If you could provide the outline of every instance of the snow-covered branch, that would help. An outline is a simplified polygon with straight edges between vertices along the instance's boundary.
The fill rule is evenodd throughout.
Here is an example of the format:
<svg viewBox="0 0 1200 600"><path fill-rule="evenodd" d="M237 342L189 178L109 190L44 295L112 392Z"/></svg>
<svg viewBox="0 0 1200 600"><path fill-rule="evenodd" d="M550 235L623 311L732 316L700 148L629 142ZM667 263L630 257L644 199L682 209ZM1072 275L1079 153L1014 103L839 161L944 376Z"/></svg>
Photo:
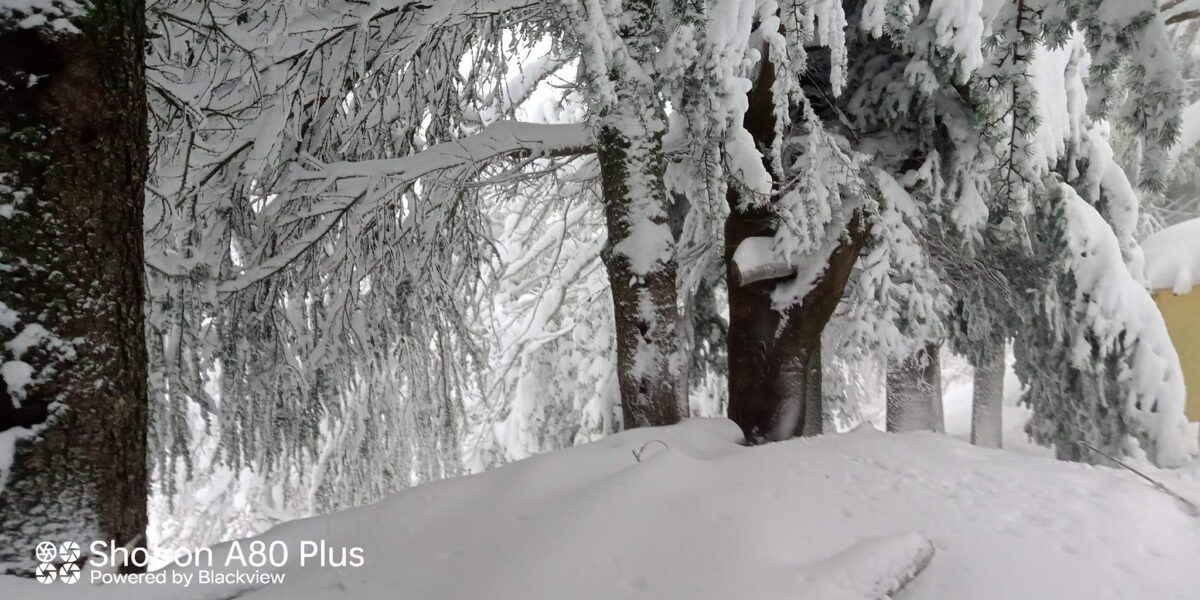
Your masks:
<svg viewBox="0 0 1200 600"><path fill-rule="evenodd" d="M480 133L457 140L434 145L416 154L397 158L323 164L319 169L301 171L292 178L298 182L319 180L328 183L343 179L369 177L385 177L412 181L433 173L466 166L480 165L494 159L508 156L561 157L592 153L592 141L587 126L580 124L543 124L508 121L499 121L484 128Z"/></svg>

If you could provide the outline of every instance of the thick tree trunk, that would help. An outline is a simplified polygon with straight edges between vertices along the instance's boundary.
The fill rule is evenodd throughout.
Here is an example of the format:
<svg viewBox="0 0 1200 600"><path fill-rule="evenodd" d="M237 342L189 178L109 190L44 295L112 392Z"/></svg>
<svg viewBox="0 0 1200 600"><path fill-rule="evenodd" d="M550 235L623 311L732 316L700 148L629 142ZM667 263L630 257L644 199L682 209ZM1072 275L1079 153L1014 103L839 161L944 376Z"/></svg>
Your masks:
<svg viewBox="0 0 1200 600"><path fill-rule="evenodd" d="M662 135L666 126L660 119L648 123L645 115L653 113L653 107L643 105L652 101L653 97L641 99L642 105L615 107L613 113L601 118L621 122L623 126L601 126L598 137L598 150L609 240L602 256L608 272L614 307L618 363L617 368L625 428L666 425L679 421L684 414L678 390L684 371L679 342L674 241L669 228L663 172ZM640 135L629 135L634 122L641 128Z"/></svg>
<svg viewBox="0 0 1200 600"><path fill-rule="evenodd" d="M760 443L820 433L820 351L821 335L839 302L854 264L865 241L860 214L849 223L850 232L828 258L824 272L802 302L781 313L772 307L770 293L781 280L769 280L729 289L730 317L728 340L729 380L729 418L740 425L749 443ZM745 230L746 221L731 214L726 229L726 262L732 269L732 255Z"/></svg>
<svg viewBox="0 0 1200 600"><path fill-rule="evenodd" d="M69 17L74 28L22 29L15 21L0 21L0 239L0 372L0 431L19 435L11 468L0 479L0 570L29 575L36 566L34 547L40 541L88 543L99 539L141 545L147 522L147 432L146 357L143 324L143 274L142 219L147 136L143 72L144 4L138 0L82 3L84 13Z"/></svg>
<svg viewBox="0 0 1200 600"><path fill-rule="evenodd" d="M900 361L891 361L887 372L887 428L888 432L929 431L944 431L944 424L938 425L941 418L941 395L939 353L939 345L930 344Z"/></svg>
<svg viewBox="0 0 1200 600"><path fill-rule="evenodd" d="M1002 408L1005 359L1005 344L1002 340L985 344L983 353L975 367L972 412L971 443L978 446L993 448L1002 448Z"/></svg>
<svg viewBox="0 0 1200 600"><path fill-rule="evenodd" d="M820 414L820 406L809 408L809 402L819 402L819 384L810 399L812 377L820 377L820 346L821 334L837 306L866 237L860 213L856 213L848 227L849 233L829 256L823 273L802 302L781 313L772 307L771 292L782 280L772 278L736 286L734 253L745 239L758 236L773 236L775 219L767 204L745 206L736 186L730 186L728 196L730 212L725 229L725 256L729 301L728 365L729 401L728 416L741 427L749 444L785 439L801 434L819 432L820 425L805 415ZM774 140L774 109L771 88L775 80L774 65L764 53L763 65L748 95L748 108L742 123L759 148L769 148Z"/></svg>
<svg viewBox="0 0 1200 600"><path fill-rule="evenodd" d="M608 23L620 37L622 49L606 57L603 65L585 62L593 77L610 82L613 96L593 98L598 157L607 224L607 244L602 257L608 272L614 307L617 354L617 370L625 428L665 425L677 422L685 414L679 393L680 379L686 371L680 354L675 251L665 184L662 137L666 132L665 112L653 73L657 50L657 5L649 0L628 0L618 21Z"/></svg>

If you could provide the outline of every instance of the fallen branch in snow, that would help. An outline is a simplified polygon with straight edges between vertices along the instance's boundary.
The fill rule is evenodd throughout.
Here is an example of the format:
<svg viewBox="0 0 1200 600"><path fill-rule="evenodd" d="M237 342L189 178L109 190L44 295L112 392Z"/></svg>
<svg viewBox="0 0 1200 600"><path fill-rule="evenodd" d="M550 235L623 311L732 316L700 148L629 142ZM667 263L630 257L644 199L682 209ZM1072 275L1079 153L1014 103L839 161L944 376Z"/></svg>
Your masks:
<svg viewBox="0 0 1200 600"><path fill-rule="evenodd" d="M1149 482L1157 489L1170 496L1183 504L1187 509L1187 513L1194 517L1200 517L1200 507L1182 495L1169 488L1164 484L1122 461L1086 442L1082 441L1075 442L1081 446L1093 451L1107 458L1118 465L1134 473L1145 480Z"/></svg>
<svg viewBox="0 0 1200 600"><path fill-rule="evenodd" d="M665 449L669 449L669 447L664 441L655 439L656 440L651 440L642 445L638 450L630 450L639 464L641 462L641 458L644 453L649 446L654 443L658 443L662 445Z"/></svg>

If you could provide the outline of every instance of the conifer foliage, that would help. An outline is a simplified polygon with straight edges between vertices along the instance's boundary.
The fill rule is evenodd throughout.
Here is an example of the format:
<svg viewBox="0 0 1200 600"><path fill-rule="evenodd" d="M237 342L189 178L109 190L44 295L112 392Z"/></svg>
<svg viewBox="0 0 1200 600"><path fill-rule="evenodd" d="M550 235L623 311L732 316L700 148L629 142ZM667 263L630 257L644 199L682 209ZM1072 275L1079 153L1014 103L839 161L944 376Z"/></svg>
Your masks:
<svg viewBox="0 0 1200 600"><path fill-rule="evenodd" d="M364 502L390 490L593 438L616 430L727 410L753 443L820 431L827 423L822 364L865 359L902 361L941 344L983 366L1011 339L1034 413L1031 434L1074 460L1077 440L1174 464L1196 451L1183 416L1179 366L1136 276L1138 194L1161 189L1182 103L1179 76L1154 0L706 0L264 1L243 5L157 0L148 7L153 40L148 75L153 157L147 216L155 464L165 482L192 455L188 442L198 422L220 436L220 461L251 466L277 485L311 492L290 511L315 511ZM1119 167L1108 142L1114 128L1135 141L1134 168ZM746 272L773 274L743 282Z"/></svg>

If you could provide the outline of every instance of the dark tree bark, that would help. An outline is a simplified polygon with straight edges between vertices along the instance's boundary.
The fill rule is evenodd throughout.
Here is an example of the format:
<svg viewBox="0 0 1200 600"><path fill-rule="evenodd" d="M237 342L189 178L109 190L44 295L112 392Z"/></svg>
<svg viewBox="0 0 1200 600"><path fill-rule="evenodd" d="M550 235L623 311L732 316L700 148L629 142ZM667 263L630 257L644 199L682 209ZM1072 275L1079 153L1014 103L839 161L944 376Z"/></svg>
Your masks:
<svg viewBox="0 0 1200 600"><path fill-rule="evenodd" d="M84 4L83 14L68 16L73 28L20 28L18 19L0 20L0 272L0 353L5 381L0 387L0 431L21 432L12 466L0 488L0 560L10 572L28 575L37 564L32 555L37 541L89 543L98 539L141 545L147 522L147 436L146 356L143 323L143 268L142 219L147 140L143 54L145 30L142 0L111 0Z"/></svg>
<svg viewBox="0 0 1200 600"><path fill-rule="evenodd" d="M680 351L680 329L676 282L676 261L669 202L663 177L665 168L662 138L667 129L658 84L650 78L636 76L635 70L653 74L658 42L656 34L657 5L649 0L627 0L618 29L623 51L606 58L605 72L594 72L590 76L609 80L614 98L595 99L597 153L607 225L607 244L601 256L608 272L614 308L618 376L624 428L667 425L678 421L685 415L680 396L682 378L686 371Z"/></svg>
<svg viewBox="0 0 1200 600"><path fill-rule="evenodd" d="M812 377L820 377L820 337L839 302L858 256L867 238L861 213L855 213L842 240L828 258L824 271L802 302L783 312L773 310L770 293L782 280L774 279L734 286L734 254L739 245L750 236L773 236L775 219L768 202L746 205L737 186L731 185L728 194L730 212L725 229L725 249L729 302L728 360L729 364L729 418L741 427L749 444L775 441L821 430L806 414L820 415L820 406L809 408L809 403L819 403L819 384L810 396ZM759 148L770 148L775 138L772 91L776 71L765 47L763 65L748 95L749 106L742 123Z"/></svg>
<svg viewBox="0 0 1200 600"><path fill-rule="evenodd" d="M823 370L821 348L821 343L819 339L812 358L808 361L805 392L805 413L804 417L802 435L808 437L822 434L825 429L824 401L822 384Z"/></svg>
<svg viewBox="0 0 1200 600"><path fill-rule="evenodd" d="M772 308L771 292L781 280L769 280L729 289L730 317L728 340L729 372L729 418L739 425L750 443L776 441L804 434L814 435L822 430L820 424L805 421L820 418L820 385L812 382L821 376L820 357L821 334L840 301L854 264L865 242L866 234L861 223L861 214L856 214L849 224L849 231L827 260L825 271L802 301L783 313ZM726 225L726 261L729 266L738 243L750 235L762 235L761 229L732 213ZM755 232L746 235L748 228Z"/></svg>
<svg viewBox="0 0 1200 600"><path fill-rule="evenodd" d="M602 255L608 273L613 300L618 362L617 368L624 428L668 425L679 421L683 415L679 391L680 380L684 373L683 362L679 352L679 320L673 240L664 247L671 253L647 269L635 267L635 261L647 258L631 255L645 246L637 236L646 235L646 226L659 227L671 241L667 220L665 187L662 178L662 149L660 136L631 140L615 129L605 127L600 130L598 151L609 241ZM631 177L649 184L647 190L630 190ZM650 198L636 198L642 193L648 193ZM633 226L636 220L645 221L639 226ZM633 145L642 146L631 151Z"/></svg>

